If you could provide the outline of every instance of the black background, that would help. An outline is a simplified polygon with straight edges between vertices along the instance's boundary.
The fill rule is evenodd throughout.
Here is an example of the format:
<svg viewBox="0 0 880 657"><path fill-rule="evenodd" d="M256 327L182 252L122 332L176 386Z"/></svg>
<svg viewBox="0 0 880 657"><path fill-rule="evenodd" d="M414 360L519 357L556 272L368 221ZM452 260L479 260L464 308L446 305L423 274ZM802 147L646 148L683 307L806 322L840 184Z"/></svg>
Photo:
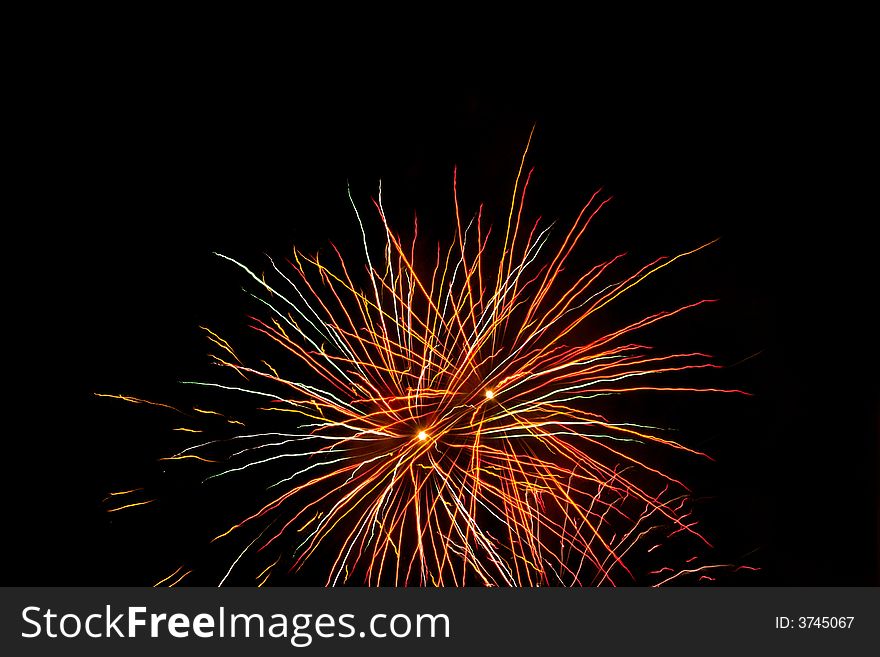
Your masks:
<svg viewBox="0 0 880 657"><path fill-rule="evenodd" d="M847 81L803 66L716 62L710 75L687 59L619 73L594 60L537 66L502 80L490 70L472 80L417 71L391 74L380 68L306 73L302 61L282 70L198 60L159 64L150 56L119 59L99 52L86 61L52 63L24 136L30 145L19 166L28 181L27 202L14 211L23 235L5 246L18 264L9 284L21 305L7 315L16 335L9 348L18 367L8 429L5 535L15 554L3 571L3 584L136 585L153 583L205 543L210 529L252 508L248 488L213 503L208 494L182 509L160 504L123 514L107 514L101 501L108 491L161 483L155 459L183 445L162 413L94 397L94 393L120 393L175 403L189 398L176 381L210 375L200 323L234 336L244 335L242 276L210 254L217 250L260 268L263 254L286 255L292 244L309 253L334 242L357 247L357 225L345 194L348 182L360 206L368 211L381 179L391 221L406 234L417 210L421 235L444 240L450 231L452 167L458 165L461 202L472 211L480 201L496 217L504 211L526 137L537 125L529 162L537 167L529 203L533 213L565 222L598 186L614 197L578 253L587 262L627 249L633 265L720 237L720 242L626 302L621 310L656 310L707 296L722 300L654 337L711 351L727 368L717 380L755 393L752 398L672 400L656 409L717 461L677 464L702 500L703 526L722 559L761 567L760 572L726 581L743 585L877 585L877 414L874 246L870 237L877 207L856 201L867 182L854 157L863 147L854 116L863 110Z"/></svg>

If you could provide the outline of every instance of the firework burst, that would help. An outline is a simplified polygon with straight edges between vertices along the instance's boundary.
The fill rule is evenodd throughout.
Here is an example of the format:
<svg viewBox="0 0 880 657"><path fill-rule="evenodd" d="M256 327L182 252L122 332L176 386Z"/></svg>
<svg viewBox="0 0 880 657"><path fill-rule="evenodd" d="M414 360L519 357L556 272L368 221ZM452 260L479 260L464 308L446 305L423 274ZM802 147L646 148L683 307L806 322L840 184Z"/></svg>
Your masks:
<svg viewBox="0 0 880 657"><path fill-rule="evenodd" d="M649 391L713 392L717 389L667 386L665 374L715 366L701 353L658 354L633 340L640 330L709 301L705 300L651 314L598 337L582 338L592 317L648 277L708 244L671 258L659 258L620 278L619 256L582 269L570 257L595 216L609 200L596 191L568 227L556 228L522 218L529 179L523 154L508 215L498 231L488 226L481 208L465 219L459 210L456 175L452 175L456 230L451 244L423 256L416 232L406 245L388 224L380 186L373 210L384 231L384 245L371 249L362 215L352 200L365 256L364 268L353 266L334 246L329 257L308 256L298 251L259 274L222 254L250 276L261 313L251 318L253 328L286 352L285 370L303 374L290 379L266 361L246 365L227 342L211 330L206 334L218 351L214 363L234 372L235 381L191 383L251 396L275 417L275 430L201 442L168 458L206 462L213 478L290 467L281 477L267 482L274 498L215 538L222 542L245 533L244 552L268 549L291 556L291 570L300 569L319 553L327 565L326 584L539 586L614 584L635 579L627 558L637 544L652 550L670 535L683 534L704 542L688 510L686 486L644 459L645 445L706 456L666 436L663 430L607 415L607 398ZM655 573L669 580L683 571L665 568Z"/></svg>

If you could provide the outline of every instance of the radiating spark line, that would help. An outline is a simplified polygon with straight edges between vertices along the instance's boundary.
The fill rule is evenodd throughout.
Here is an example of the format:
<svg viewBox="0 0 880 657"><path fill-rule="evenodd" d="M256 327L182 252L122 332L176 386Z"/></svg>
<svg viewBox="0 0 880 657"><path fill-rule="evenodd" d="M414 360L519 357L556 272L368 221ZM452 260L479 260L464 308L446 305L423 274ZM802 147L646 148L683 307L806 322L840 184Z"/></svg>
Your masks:
<svg viewBox="0 0 880 657"><path fill-rule="evenodd" d="M184 566L182 565L169 575L155 583L153 586L154 588L159 586L169 580L176 575L182 570Z"/></svg>
<svg viewBox="0 0 880 657"><path fill-rule="evenodd" d="M168 457L164 457L157 459L160 461L172 461L189 459L193 459L208 463L217 463L218 461L191 454L187 454L185 455L179 455Z"/></svg>
<svg viewBox="0 0 880 657"><path fill-rule="evenodd" d="M193 410L198 413L203 414L214 415L222 417L224 417L223 414L215 411L202 409L197 407L193 407Z"/></svg>
<svg viewBox="0 0 880 657"><path fill-rule="evenodd" d="M168 409L182 414L186 414L174 407L167 404L160 403L147 400L132 396L114 394L94 393L94 396L101 398L107 398L123 400L124 401L135 404L143 404Z"/></svg>
<svg viewBox="0 0 880 657"><path fill-rule="evenodd" d="M155 499L140 502L132 503L122 506L106 510L109 513L120 511L126 509L140 506L149 504L158 500Z"/></svg>
<svg viewBox="0 0 880 657"><path fill-rule="evenodd" d="M660 587L680 577L691 574L700 573L707 570L717 569L721 568L728 569L733 569L733 564L713 564L691 569L684 569L675 573L669 577L655 584L654 587Z"/></svg>
<svg viewBox="0 0 880 657"><path fill-rule="evenodd" d="M193 572L192 570L189 570L173 582L167 586L172 587L174 587L181 582L185 578Z"/></svg>
<svg viewBox="0 0 880 657"><path fill-rule="evenodd" d="M123 491L111 492L108 493L108 498L114 496L124 495L145 490L142 488L132 489Z"/></svg>

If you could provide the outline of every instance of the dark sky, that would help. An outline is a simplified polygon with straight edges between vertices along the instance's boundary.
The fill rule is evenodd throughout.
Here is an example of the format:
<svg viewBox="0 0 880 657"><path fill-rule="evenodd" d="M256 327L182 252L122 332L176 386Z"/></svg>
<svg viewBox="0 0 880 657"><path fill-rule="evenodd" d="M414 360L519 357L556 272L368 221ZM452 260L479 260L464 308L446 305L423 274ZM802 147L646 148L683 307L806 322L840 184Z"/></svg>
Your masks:
<svg viewBox="0 0 880 657"><path fill-rule="evenodd" d="M249 72L154 69L146 62L124 66L105 62L82 71L60 69L48 83L51 101L40 108L32 169L41 182L21 215L27 243L5 247L24 259L12 284L27 311L11 313L23 400L8 413L7 537L16 553L4 569L3 584L146 584L162 573L177 542L185 553L200 541L182 510L150 511L112 520L100 502L107 492L153 478L155 458L169 452L167 424L142 410L93 397L94 392L126 393L152 399L185 398L175 381L209 370L199 324L240 332L247 306L238 274L210 255L216 250L255 264L264 254L286 254L293 243L306 251L351 243L357 229L346 196L346 184L366 208L382 179L388 212L405 232L416 210L425 236L445 240L450 224L452 168L458 164L460 197L471 207L485 201L488 213L503 211L528 132L537 125L529 160L536 168L531 208L549 218L569 218L598 186L614 197L583 249L585 261L627 249L637 260L722 238L716 246L631 303L651 305L713 296L722 302L660 337L710 350L726 366L722 381L754 392L750 400L671 404L660 411L681 422L717 460L687 472L698 494L707 498L703 519L722 556L758 565L761 573L730 584L878 584L876 325L868 319L876 298L875 248L867 226L877 215L853 201L866 181L848 155L861 135L838 115L828 117L814 107L808 81L757 69L718 69L712 78L678 68L619 76L585 73L550 79L526 72L512 84L384 77L263 76Z"/></svg>

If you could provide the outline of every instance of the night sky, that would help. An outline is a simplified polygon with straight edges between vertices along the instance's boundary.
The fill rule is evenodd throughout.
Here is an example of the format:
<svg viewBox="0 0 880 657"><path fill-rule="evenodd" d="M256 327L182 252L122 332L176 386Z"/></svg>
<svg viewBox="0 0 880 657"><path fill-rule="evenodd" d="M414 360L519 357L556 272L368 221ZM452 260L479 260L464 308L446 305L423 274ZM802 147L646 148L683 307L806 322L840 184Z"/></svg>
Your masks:
<svg viewBox="0 0 880 657"><path fill-rule="evenodd" d="M264 253L284 257L294 243L306 253L326 249L329 239L356 254L359 236L345 189L368 211L380 179L391 223L407 234L416 211L422 235L432 242L452 234L452 170L457 164L461 204L499 218L504 211L530 128L536 127L528 162L536 168L528 206L534 214L566 222L599 186L612 197L577 254L586 266L621 250L631 253L633 265L720 238L719 242L624 301L621 314L655 310L707 297L721 301L651 334L656 345L709 351L727 368L717 373L719 386L749 390L753 397L668 399L638 409L680 428L686 442L710 453L716 461L672 460L669 465L693 487L704 529L719 558L762 568L720 582L738 585L878 585L876 324L868 318L876 301L875 246L867 236L877 214L853 200L868 180L846 155L860 136L846 120L827 119L810 104L811 85L770 72L718 70L711 80L682 68L619 76L561 76L558 82L528 73L509 86L491 78L473 83L357 76L262 76L251 71L155 70L147 61L58 71L34 141L33 170L41 181L21 215L25 242L5 245L19 263L10 284L25 310L6 314L14 329L15 401L6 413L6 541L13 547L1 580L8 585L149 585L205 545L212 529L253 509L246 486L215 499L161 473L156 459L186 445L161 413L93 396L111 392L183 404L193 397L177 381L211 376L201 324L247 341L242 274L211 255L218 250L259 269ZM189 502L108 515L102 500L108 491L146 485ZM314 583L306 576L277 583Z"/></svg>

